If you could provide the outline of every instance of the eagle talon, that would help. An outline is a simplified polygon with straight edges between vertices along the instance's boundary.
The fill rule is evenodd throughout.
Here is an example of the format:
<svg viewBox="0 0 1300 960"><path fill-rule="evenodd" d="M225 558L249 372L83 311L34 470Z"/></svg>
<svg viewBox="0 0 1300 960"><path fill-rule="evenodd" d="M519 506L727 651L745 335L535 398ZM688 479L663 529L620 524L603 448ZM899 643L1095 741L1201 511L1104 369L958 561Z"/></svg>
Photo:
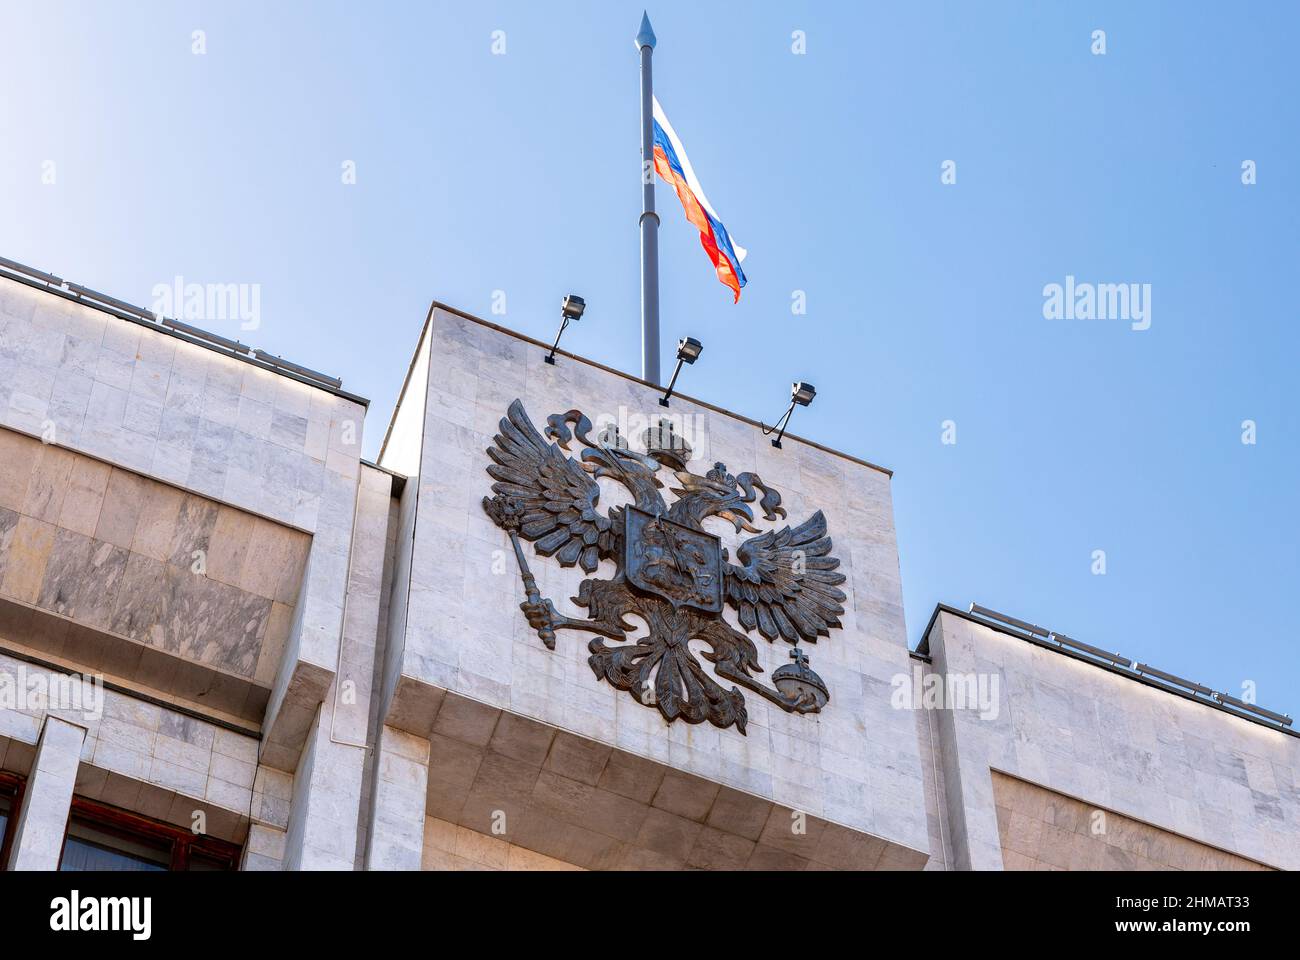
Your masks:
<svg viewBox="0 0 1300 960"><path fill-rule="evenodd" d="M555 650L555 627L558 615L551 600L543 599L538 601L526 600L520 603L520 608L524 613L529 626L535 630L548 649Z"/></svg>
<svg viewBox="0 0 1300 960"><path fill-rule="evenodd" d="M801 714L821 712L815 694L809 692L801 695L792 703L791 708L793 711Z"/></svg>
<svg viewBox="0 0 1300 960"><path fill-rule="evenodd" d="M787 710L798 714L815 713L820 712L820 707L817 702L816 696L810 692L804 693L794 696L786 695L772 689L770 698Z"/></svg>

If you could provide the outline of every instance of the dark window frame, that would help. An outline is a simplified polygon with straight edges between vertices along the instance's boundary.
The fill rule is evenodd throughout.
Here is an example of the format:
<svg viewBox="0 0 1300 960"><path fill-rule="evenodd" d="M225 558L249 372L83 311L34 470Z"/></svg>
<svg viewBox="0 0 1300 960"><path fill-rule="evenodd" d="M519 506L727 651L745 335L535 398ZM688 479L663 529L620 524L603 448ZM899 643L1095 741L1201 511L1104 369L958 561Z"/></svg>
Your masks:
<svg viewBox="0 0 1300 960"><path fill-rule="evenodd" d="M5 771L0 771L0 788L11 798L11 803L4 835L0 837L0 870L7 870L13 840L21 814L27 778L21 775Z"/></svg>
<svg viewBox="0 0 1300 960"><path fill-rule="evenodd" d="M242 847L237 844L206 835L196 835L191 831L83 797L74 796L64 837L64 850L68 839L68 829L75 817L104 832L122 839L166 844L170 850L169 872L186 872L195 854L229 872L238 870ZM64 858L61 848L60 867Z"/></svg>

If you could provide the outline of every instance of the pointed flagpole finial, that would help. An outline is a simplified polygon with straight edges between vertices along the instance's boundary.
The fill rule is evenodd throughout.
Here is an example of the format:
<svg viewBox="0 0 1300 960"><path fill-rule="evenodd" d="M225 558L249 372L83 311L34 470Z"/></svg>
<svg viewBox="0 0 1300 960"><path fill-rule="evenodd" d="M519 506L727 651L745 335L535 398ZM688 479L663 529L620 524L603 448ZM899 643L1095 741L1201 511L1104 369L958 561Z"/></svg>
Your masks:
<svg viewBox="0 0 1300 960"><path fill-rule="evenodd" d="M635 44L638 50L644 47L654 48L657 40L649 20L647 13L643 11L643 17L639 31L635 39Z"/></svg>

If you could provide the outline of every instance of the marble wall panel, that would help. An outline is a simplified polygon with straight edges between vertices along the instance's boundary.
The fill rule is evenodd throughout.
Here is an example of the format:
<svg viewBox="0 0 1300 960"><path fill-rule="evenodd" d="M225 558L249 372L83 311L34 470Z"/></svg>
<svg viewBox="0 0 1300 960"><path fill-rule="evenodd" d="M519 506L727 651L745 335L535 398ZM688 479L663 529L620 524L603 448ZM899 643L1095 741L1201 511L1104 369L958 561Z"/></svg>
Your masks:
<svg viewBox="0 0 1300 960"><path fill-rule="evenodd" d="M0 476L0 596L70 620L263 685L270 684L268 661L276 661L287 640L293 606L297 603L311 537L299 531L0 427L0 458L7 466Z"/></svg>
<svg viewBox="0 0 1300 960"><path fill-rule="evenodd" d="M327 473L354 474L359 456L365 404L298 382L268 370L8 279L0 279L0 325L6 333L0 344L0 426L48 438L58 446L85 452L102 461L188 488L207 497L313 532L319 524Z"/></svg>
<svg viewBox="0 0 1300 960"><path fill-rule="evenodd" d="M76 794L189 828L195 811L203 811L210 834L239 843L250 819L284 829L293 777L257 768L257 738L116 690L104 689L96 709L49 708L44 706L0 711L0 737L10 738L1 768L25 773L42 731L76 730L75 751L64 758L62 788L48 796L33 791L25 805L40 823L53 824L55 863L74 786ZM58 673L0 654L0 675L54 677Z"/></svg>
<svg viewBox="0 0 1300 960"><path fill-rule="evenodd" d="M1126 816L994 771L991 778L1004 868L1010 870L1056 871L1067 870L1231 870L1257 871L1270 869L1262 864Z"/></svg>
<svg viewBox="0 0 1300 960"><path fill-rule="evenodd" d="M1167 833L1265 865L1291 870L1300 866L1300 739L1019 639L962 616L941 610L927 636L934 674L998 674L1001 691L996 717L984 717L975 709L942 709L933 711L954 864L960 869L1001 869L1007 865L1005 824L1000 825L996 785L1004 775Z"/></svg>
<svg viewBox="0 0 1300 960"><path fill-rule="evenodd" d="M659 391L576 358L562 357L554 367L543 363L544 349L482 322L435 307L430 320L436 371L428 384L420 475L407 483L418 492L409 572L394 623L401 675L433 688L447 689L713 781L924 852L930 848L915 717L889 706L890 678L910 669L888 474L789 437L779 451L751 423L677 395L670 412L691 425L695 473L723 460L732 472L754 471L781 493L792 526L822 508L846 577L843 629L807 648L813 667L830 685L832 701L820 715L794 716L747 692L748 732L664 721L662 715L592 677L585 633L561 632L555 651L544 649L517 609L522 596L509 539L483 516L480 501L491 486L486 451L511 399L520 398L539 430L548 415L578 407L592 419L660 415ZM583 576L525 548L542 592L570 617L586 616L571 601ZM764 677L788 661L789 648L754 636ZM741 539L724 521L712 528L733 553ZM619 501L616 484L602 484L601 509Z"/></svg>

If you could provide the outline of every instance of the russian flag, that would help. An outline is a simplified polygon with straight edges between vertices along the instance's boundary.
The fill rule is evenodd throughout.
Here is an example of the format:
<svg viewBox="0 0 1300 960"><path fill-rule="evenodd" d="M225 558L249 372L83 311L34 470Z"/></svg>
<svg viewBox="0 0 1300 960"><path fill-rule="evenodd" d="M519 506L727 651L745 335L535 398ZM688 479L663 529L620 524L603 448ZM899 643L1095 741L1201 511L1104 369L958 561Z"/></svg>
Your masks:
<svg viewBox="0 0 1300 960"><path fill-rule="evenodd" d="M699 229L701 242L715 268L719 280L734 292L734 302L738 302L741 288L747 283L740 265L748 252L734 242L707 200L683 147L658 101L653 98L653 145L655 170L663 180L673 186L684 208L687 219Z"/></svg>

